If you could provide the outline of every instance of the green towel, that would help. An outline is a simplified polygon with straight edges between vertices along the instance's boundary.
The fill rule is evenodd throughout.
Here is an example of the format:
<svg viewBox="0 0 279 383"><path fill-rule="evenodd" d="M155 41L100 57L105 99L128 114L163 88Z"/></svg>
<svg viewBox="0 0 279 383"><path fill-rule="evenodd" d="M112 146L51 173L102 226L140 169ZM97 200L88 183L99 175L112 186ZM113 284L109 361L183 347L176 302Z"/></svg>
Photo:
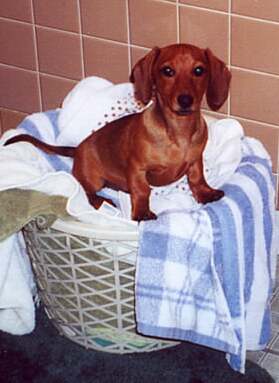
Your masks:
<svg viewBox="0 0 279 383"><path fill-rule="evenodd" d="M15 188L13 189L7 190L0 192L0 241L2 241L14 233L20 230L27 223L39 215L43 215L47 217L47 222L50 226L58 217L61 218L69 216L66 211L67 197L57 195L51 196L44 193L32 190L24 190Z"/></svg>

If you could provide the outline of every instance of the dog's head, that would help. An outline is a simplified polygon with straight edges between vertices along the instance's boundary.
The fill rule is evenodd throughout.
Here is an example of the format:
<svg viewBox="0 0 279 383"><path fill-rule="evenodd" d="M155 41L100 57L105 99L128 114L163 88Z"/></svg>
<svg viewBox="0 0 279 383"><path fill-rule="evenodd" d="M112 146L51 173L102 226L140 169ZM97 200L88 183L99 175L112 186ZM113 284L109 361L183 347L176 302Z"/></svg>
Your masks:
<svg viewBox="0 0 279 383"><path fill-rule="evenodd" d="M153 96L157 99L161 106L178 115L189 115L199 110L203 96L206 94L207 102L210 108L215 111L219 109L226 100L228 96L231 74L224 62L219 59L208 49L201 49L192 45L186 44L176 44L162 48L154 48L135 65L130 76L130 80L134 83L136 96L140 101L146 104L150 101Z"/></svg>

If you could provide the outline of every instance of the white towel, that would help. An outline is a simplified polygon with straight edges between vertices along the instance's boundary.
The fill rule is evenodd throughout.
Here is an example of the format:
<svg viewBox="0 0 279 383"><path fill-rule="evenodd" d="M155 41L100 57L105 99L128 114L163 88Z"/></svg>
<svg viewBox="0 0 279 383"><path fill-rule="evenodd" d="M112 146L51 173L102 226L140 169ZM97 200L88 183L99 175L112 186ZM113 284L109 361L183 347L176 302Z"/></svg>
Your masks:
<svg viewBox="0 0 279 383"><path fill-rule="evenodd" d="M132 83L114 84L104 79L93 76L84 79L77 84L65 99L62 105L62 109L58 119L58 125L60 133L57 139L57 145L64 145L77 146L82 140L93 132L101 128L107 123L126 115L142 111L145 108L134 98L134 89Z"/></svg>
<svg viewBox="0 0 279 383"><path fill-rule="evenodd" d="M73 160L62 157L47 155L29 143L23 142L3 147L3 143L10 137L20 133L27 133L46 141L55 144L59 132L57 122L59 111L50 111L45 113L36 113L26 118L17 129L7 131L0 139L0 191L15 188L30 189L40 191L52 195L63 195L68 198L67 211L74 217L84 222L92 223L105 230L135 230L136 223L127 221L95 210L88 202L86 195L82 187L70 173ZM19 335L31 332L34 328L35 324L34 305L33 301L34 291L34 284L30 264L24 245L20 239L22 235L16 233L0 243L0 256L1 260L0 277L0 330Z"/></svg>
<svg viewBox="0 0 279 383"><path fill-rule="evenodd" d="M0 276L0 329L15 335L22 335L33 331L35 323L35 314L33 298L36 293L36 289L29 261L26 253L24 241L21 234L10 237L4 241L0 242L0 255L1 259Z"/></svg>

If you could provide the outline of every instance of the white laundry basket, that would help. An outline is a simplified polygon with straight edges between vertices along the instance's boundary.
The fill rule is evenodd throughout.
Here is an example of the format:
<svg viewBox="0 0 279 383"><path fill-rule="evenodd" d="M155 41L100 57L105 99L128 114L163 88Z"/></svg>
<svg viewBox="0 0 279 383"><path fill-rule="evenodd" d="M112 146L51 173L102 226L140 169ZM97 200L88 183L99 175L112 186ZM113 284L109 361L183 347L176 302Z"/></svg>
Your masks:
<svg viewBox="0 0 279 383"><path fill-rule="evenodd" d="M126 353L152 351L172 346L178 342L142 336L136 333L134 297L135 269L138 240L138 230L136 226L129 230L114 230L114 226L109 230L101 230L94 226L71 220L57 220L50 228L46 227L44 217L39 217L24 227L23 232L37 282L40 297L51 321L61 333L71 340L87 348L116 353Z"/></svg>

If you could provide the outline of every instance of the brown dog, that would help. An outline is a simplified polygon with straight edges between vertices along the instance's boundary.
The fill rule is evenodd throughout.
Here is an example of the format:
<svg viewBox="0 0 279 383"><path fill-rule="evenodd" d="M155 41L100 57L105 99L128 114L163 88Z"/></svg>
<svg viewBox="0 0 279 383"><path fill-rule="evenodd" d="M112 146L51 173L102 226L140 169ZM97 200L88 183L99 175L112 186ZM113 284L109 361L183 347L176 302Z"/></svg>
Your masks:
<svg viewBox="0 0 279 383"><path fill-rule="evenodd" d="M196 200L201 203L205 203L218 200L224 195L223 191L213 189L206 183L203 172L203 160L202 156L208 137L206 124L201 114L201 102L205 93L210 108L215 111L220 108L227 98L231 75L224 63L212 54L209 49L204 50L191 45L177 44L161 48L154 48L134 66L130 79L134 83L137 99L146 104L152 99L153 103L141 113L127 116L108 124L88 137L77 147L57 147L46 144L28 135L20 135L8 140L6 144L27 140L46 152L74 157L73 174L84 188L91 204L98 208L104 200L95 193L105 186L131 193L132 209L132 218L137 221L157 218L149 207L150 185L157 186L166 185L177 180L184 175L187 175L190 188Z"/></svg>

